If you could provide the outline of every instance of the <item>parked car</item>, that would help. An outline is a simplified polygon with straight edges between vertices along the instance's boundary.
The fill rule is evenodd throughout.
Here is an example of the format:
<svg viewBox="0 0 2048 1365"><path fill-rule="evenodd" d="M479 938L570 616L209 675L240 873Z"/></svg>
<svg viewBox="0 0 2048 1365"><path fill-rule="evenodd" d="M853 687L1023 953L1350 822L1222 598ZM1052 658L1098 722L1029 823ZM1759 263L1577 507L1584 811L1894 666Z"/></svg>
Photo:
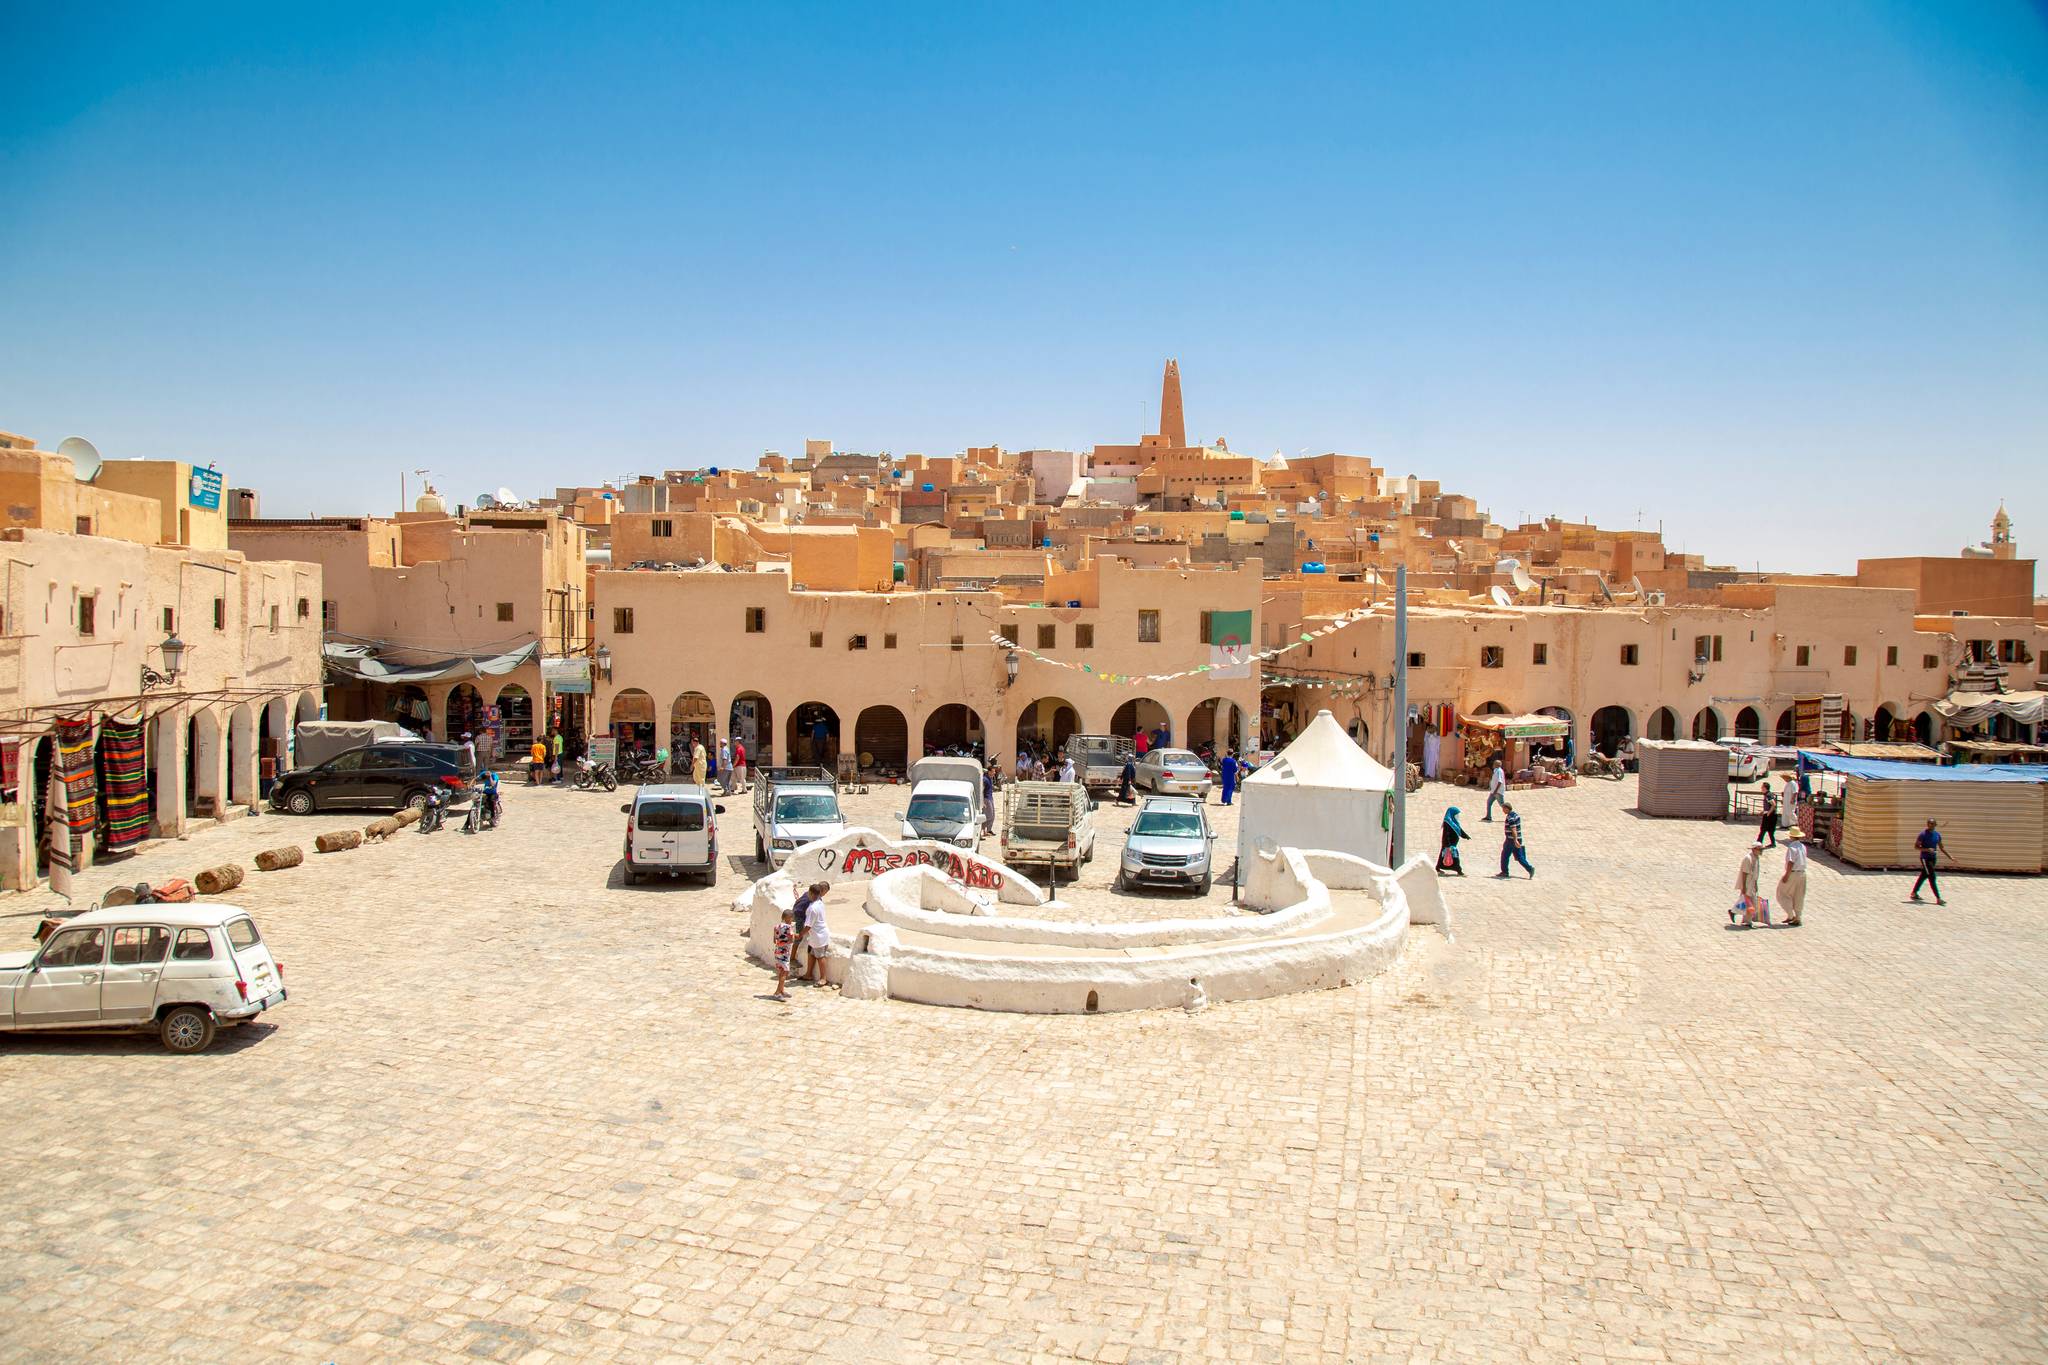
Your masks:
<svg viewBox="0 0 2048 1365"><path fill-rule="evenodd" d="M1136 762L1136 782L1140 788L1156 793L1186 794L1206 798L1214 784L1214 776L1200 758L1188 750L1167 748L1151 750Z"/></svg>
<svg viewBox="0 0 2048 1365"><path fill-rule="evenodd" d="M836 777L821 767L769 767L752 770L756 858L779 868L797 847L816 840L834 838L845 832L846 824L838 800Z"/></svg>
<svg viewBox="0 0 2048 1365"><path fill-rule="evenodd" d="M1092 802L1082 783L1018 782L1007 787L1006 816L1002 839L1002 862L1019 869L1044 865L1051 880L1056 883L1062 870L1077 877L1079 866L1092 860L1096 836Z"/></svg>
<svg viewBox="0 0 2048 1365"><path fill-rule="evenodd" d="M1765 778L1769 769L1769 758L1758 750L1756 740L1730 737L1716 741L1728 750L1729 758L1728 778L1732 781L1756 781Z"/></svg>
<svg viewBox="0 0 2048 1365"><path fill-rule="evenodd" d="M706 787L694 784L660 784L641 786L633 800L620 806L628 816L624 856L624 879L630 886L646 876L700 874L706 886L717 885L718 851L716 816L724 811Z"/></svg>
<svg viewBox="0 0 2048 1365"><path fill-rule="evenodd" d="M425 808L428 791L438 786L448 802L466 795L475 769L465 762L463 746L413 741L382 741L344 752L318 765L286 771L272 786L270 800L274 809L300 815L330 810Z"/></svg>
<svg viewBox="0 0 2048 1365"><path fill-rule="evenodd" d="M1146 883L1191 886L1204 895L1211 889L1215 834L1207 824L1205 804L1197 797L1148 796L1141 802L1125 842L1115 889L1124 890Z"/></svg>
<svg viewBox="0 0 2048 1365"><path fill-rule="evenodd" d="M1077 779L1087 787L1097 790L1113 789L1119 785L1124 764L1135 756L1133 740L1127 736L1075 734L1069 736L1064 745L1064 755L1074 761Z"/></svg>
<svg viewBox="0 0 2048 1365"><path fill-rule="evenodd" d="M0 1031L95 1029L155 1031L167 1049L185 1054L205 1050L220 1027L244 1023L287 999L282 965L272 958L248 912L236 906L218 903L126 905L89 911L57 927L38 948L0 954Z"/></svg>
<svg viewBox="0 0 2048 1365"><path fill-rule="evenodd" d="M903 839L938 840L971 850L978 847L983 815L983 770L978 760L969 757L937 756L922 758L911 766L908 776L911 787L907 809L896 813Z"/></svg>

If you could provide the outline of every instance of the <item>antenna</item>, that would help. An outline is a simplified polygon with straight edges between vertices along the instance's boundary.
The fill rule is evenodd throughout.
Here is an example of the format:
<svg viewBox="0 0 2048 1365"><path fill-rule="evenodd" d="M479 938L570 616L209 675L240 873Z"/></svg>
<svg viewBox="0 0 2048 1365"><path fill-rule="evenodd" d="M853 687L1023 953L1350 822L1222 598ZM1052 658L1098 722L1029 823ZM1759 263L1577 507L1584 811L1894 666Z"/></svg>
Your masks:
<svg viewBox="0 0 2048 1365"><path fill-rule="evenodd" d="M55 453L68 457L73 462L77 480L81 482L90 482L95 478L103 463L103 458L94 445L83 437L72 436L63 439L59 444Z"/></svg>

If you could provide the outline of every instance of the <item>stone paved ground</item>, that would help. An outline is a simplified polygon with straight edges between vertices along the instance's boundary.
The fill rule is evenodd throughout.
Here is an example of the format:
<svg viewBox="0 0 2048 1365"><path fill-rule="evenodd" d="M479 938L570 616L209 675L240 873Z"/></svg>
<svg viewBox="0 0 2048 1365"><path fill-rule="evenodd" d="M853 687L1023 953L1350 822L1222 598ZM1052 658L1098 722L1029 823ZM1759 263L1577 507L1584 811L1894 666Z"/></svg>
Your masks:
<svg viewBox="0 0 2048 1365"><path fill-rule="evenodd" d="M1 1038L0 1357L13 1360L1086 1359L2015 1359L2048 1354L2048 882L1957 876L1946 911L1903 904L1904 881L1816 864L1806 928L1731 933L1724 916L1744 829L1635 818L1632 781L1527 797L1538 881L1453 883L1456 942L1419 929L1397 969L1362 988L1183 1013L1041 1018L947 1011L804 991L780 1007L742 955L735 866L717 892L617 885L618 799L514 788L504 831L416 837L255 878L241 893L289 969L290 1003L197 1058L173 1058L148 1040L82 1036ZM258 817L141 856L122 877L180 872L348 821ZM0 940L24 943L43 898L0 901ZM1447 788L1417 797L1420 828L1432 831Z"/></svg>

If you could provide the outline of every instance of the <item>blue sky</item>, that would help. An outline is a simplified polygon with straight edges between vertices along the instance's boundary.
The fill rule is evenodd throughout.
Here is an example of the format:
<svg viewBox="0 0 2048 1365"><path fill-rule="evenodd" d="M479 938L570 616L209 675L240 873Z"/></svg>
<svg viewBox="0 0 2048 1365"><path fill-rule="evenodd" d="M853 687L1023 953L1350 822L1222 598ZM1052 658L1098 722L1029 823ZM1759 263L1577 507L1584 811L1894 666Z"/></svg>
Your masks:
<svg viewBox="0 0 2048 1365"><path fill-rule="evenodd" d="M2006 498L2025 550L2048 547L2048 13L2027 4L989 6L36 6L0 1L14 95L0 119L0 426L54 442L79 432L107 453L215 460L274 514L390 510L402 471L427 466L451 497L752 458L828 435L843 449L903 452L1127 441L1153 426L1160 361L1180 357L1191 433L1254 452L1341 449L1473 494L1502 521L1547 513L1664 527L1672 544L1740 565L1847 570L1858 553L1954 553Z"/></svg>

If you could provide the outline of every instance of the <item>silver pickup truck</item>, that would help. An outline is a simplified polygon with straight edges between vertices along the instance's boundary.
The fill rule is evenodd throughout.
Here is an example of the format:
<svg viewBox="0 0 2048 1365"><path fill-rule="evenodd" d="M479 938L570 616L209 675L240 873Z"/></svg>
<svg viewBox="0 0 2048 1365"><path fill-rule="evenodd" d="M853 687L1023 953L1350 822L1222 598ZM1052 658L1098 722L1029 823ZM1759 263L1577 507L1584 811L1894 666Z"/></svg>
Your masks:
<svg viewBox="0 0 2048 1365"><path fill-rule="evenodd" d="M1124 766L1135 758L1134 744L1130 738L1110 735L1074 734L1065 741L1064 754L1073 760L1077 780L1092 791L1114 788L1119 784Z"/></svg>
<svg viewBox="0 0 2048 1365"><path fill-rule="evenodd" d="M1049 880L1056 882L1063 869L1071 879L1078 876L1079 866L1092 860L1096 838L1090 797L1082 784L1055 782L1014 782L1004 789L1006 813L1003 831L1002 862L1022 870L1039 866L1046 867Z"/></svg>
<svg viewBox="0 0 2048 1365"><path fill-rule="evenodd" d="M847 829L838 800L837 780L823 767L773 767L757 770L753 775L754 818L757 859L779 868L797 847L816 840L836 837Z"/></svg>

